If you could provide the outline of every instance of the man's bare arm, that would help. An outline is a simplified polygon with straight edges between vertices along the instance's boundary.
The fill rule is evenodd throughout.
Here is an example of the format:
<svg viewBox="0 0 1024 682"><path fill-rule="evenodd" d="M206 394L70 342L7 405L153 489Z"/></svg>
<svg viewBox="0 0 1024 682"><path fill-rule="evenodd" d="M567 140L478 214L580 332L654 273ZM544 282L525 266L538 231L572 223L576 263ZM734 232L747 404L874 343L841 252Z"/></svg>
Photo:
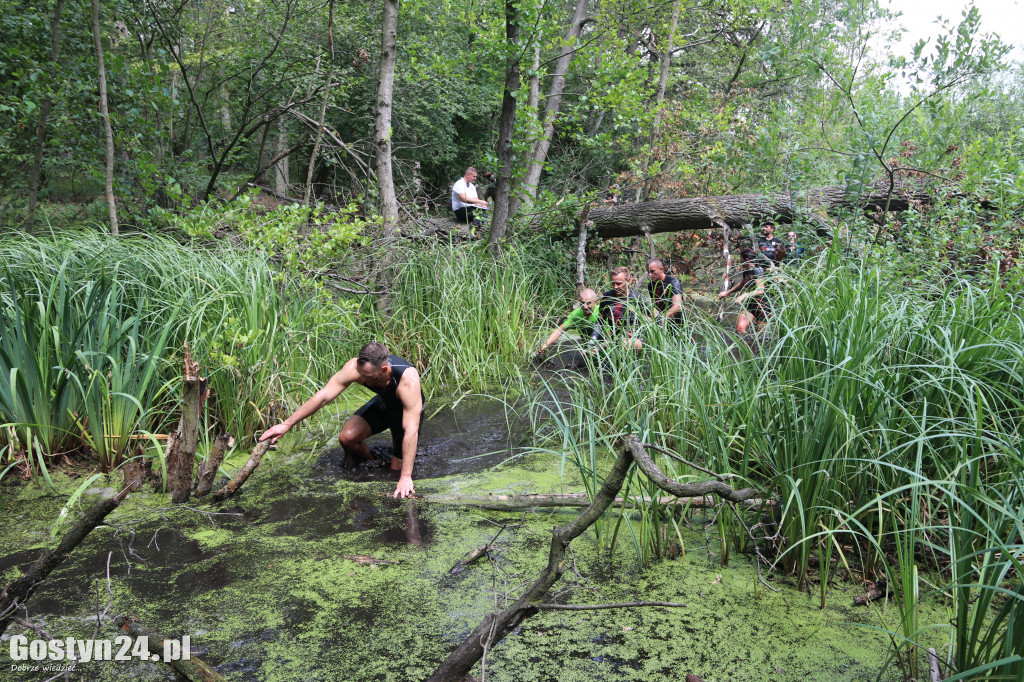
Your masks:
<svg viewBox="0 0 1024 682"><path fill-rule="evenodd" d="M423 406L420 379L418 372L411 368L404 371L396 392L403 405L403 422L404 436L402 444L402 467L398 484L392 497L399 497L404 498L415 492L412 479L412 475L417 451L420 422Z"/></svg>
<svg viewBox="0 0 1024 682"><path fill-rule="evenodd" d="M356 359L354 358L346 363L341 370L334 375L325 386L320 389L285 420L264 432L258 440L263 441L270 437L273 444L296 424L320 410L321 408L335 399L359 376L355 368Z"/></svg>
<svg viewBox="0 0 1024 682"><path fill-rule="evenodd" d="M665 313L666 318L671 318L680 314L681 314L682 302L682 294L673 294L671 301L671 305Z"/></svg>

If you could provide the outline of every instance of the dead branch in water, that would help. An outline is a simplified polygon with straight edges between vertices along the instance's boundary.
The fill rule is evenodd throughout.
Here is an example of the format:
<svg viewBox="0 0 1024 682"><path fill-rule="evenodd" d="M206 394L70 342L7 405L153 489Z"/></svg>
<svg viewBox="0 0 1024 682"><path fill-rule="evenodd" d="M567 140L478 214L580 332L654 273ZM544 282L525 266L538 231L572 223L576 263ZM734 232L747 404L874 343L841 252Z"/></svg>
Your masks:
<svg viewBox="0 0 1024 682"><path fill-rule="evenodd" d="M215 502L219 502L232 496L236 493L239 487L245 483L252 473L259 465L263 455L267 452L270 446L270 439L257 444L252 452L248 461L227 484L217 491L213 493L212 497Z"/></svg>
<svg viewBox="0 0 1024 682"><path fill-rule="evenodd" d="M189 660L182 660L167 662L173 670L186 678L191 682L224 682L224 678L211 666L196 656L191 656ZM148 638L148 648L151 653L163 659L165 636L144 626L140 622L125 615L119 615L114 620L114 624L133 637L138 638L144 636Z"/></svg>
<svg viewBox="0 0 1024 682"><path fill-rule="evenodd" d="M735 490L722 481L707 481L696 484L684 484L666 477L656 466L635 436L628 436L621 443L621 451L592 502L570 524L553 528L548 563L534 582L526 587L517 601L508 608L488 614L469 636L447 657L429 678L430 682L445 682L463 680L487 651L518 627L523 621L539 612L550 589L570 567L571 562L566 557L571 542L582 534L602 516L615 500L631 467L634 463L663 490L679 497L701 497L712 493L732 503L742 503L753 498L758 492L752 488Z"/></svg>
<svg viewBox="0 0 1024 682"><path fill-rule="evenodd" d="M440 504L471 506L494 511L511 511L526 510L538 507L559 508L582 508L591 505L591 497L585 493L562 493L558 494L484 495L430 494L422 496L423 501ZM674 505L689 506L693 508L718 508L722 503L709 496L687 497L665 496L656 499L663 506ZM616 497L609 506L617 508L635 506L652 503L653 499L649 497L627 498ZM748 509L774 506L774 501L757 498L751 498L738 504Z"/></svg>
<svg viewBox="0 0 1024 682"><path fill-rule="evenodd" d="M0 636L4 632L14 617L18 608L22 607L53 570L58 567L87 536L91 531L102 523L108 514L118 507L135 486L128 486L115 496L98 501L62 538L58 546L43 553L26 574L4 587L0 592Z"/></svg>

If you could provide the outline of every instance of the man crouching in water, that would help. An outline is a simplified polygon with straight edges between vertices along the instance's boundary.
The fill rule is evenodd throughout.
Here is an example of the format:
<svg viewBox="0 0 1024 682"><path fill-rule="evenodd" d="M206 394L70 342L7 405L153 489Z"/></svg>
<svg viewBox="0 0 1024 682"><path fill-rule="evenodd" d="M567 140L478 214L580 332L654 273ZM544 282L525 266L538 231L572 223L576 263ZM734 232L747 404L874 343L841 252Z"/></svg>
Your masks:
<svg viewBox="0 0 1024 682"><path fill-rule="evenodd" d="M392 434L393 454L390 464L391 469L402 471L393 498L404 498L414 493L412 475L417 449L419 428L425 405L418 372L408 361L389 353L388 347L372 341L364 346L357 357L349 360L326 384L284 421L270 428L259 437L260 442L269 438L273 444L295 425L338 397L351 383L357 383L378 394L348 418L339 436L339 442L349 456L371 461L373 457L364 442L369 436L390 429Z"/></svg>

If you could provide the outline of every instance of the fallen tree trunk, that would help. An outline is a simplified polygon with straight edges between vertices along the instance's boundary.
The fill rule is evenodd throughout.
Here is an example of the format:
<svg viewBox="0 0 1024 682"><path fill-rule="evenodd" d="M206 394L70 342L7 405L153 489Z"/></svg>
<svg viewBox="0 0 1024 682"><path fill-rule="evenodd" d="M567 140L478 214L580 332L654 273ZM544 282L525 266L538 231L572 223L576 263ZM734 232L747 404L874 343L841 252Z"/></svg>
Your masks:
<svg viewBox="0 0 1024 682"><path fill-rule="evenodd" d="M827 230L829 226L824 214L840 207L859 207L865 209L880 209L886 205L888 182L871 186L865 193L848 192L843 186L828 186L805 191L794 196L786 193L728 195L716 197L700 197L594 207L589 211L590 233L602 238L629 237L653 233L712 229L716 218L733 227L773 220L790 221L799 216L817 222L819 230ZM908 182L897 185L889 203L889 211L907 210L912 205L933 203L934 196L917 184Z"/></svg>
<svg viewBox="0 0 1024 682"><path fill-rule="evenodd" d="M24 604L54 569L58 567L92 530L102 523L108 514L118 507L136 485L130 485L113 497L101 500L94 505L63 537L57 547L42 554L26 574L9 584L0 591L0 635L2 635L14 617L18 608Z"/></svg>
<svg viewBox="0 0 1024 682"><path fill-rule="evenodd" d="M583 533L604 514L616 498L634 461L660 488L678 496L696 496L715 494L730 502L741 503L756 496L756 490L752 488L737 490L720 481L708 481L697 484L683 484L667 478L656 466L635 436L629 436L622 441L621 452L594 498L593 502L570 523L553 529L548 563L534 583L526 587L520 597L511 607L488 614L472 633L457 647L429 678L429 682L447 682L465 680L467 675L488 650L509 634L526 619L540 611L549 590L569 567L572 562L565 559L570 542Z"/></svg>
<svg viewBox="0 0 1024 682"><path fill-rule="evenodd" d="M530 509L538 507L555 508L582 508L591 505L591 497L585 493L570 493L566 494L477 495L431 494L423 496L424 501L433 503L476 507L496 511L513 511ZM659 504L667 506L672 504L697 508L716 508L723 503L710 496L696 496L684 497L666 496L658 499ZM749 508L769 507L774 505L774 501L753 498L742 501L741 506ZM633 500L616 497L609 506L614 507L633 506L637 500ZM646 504L652 501L650 497L644 497L642 501Z"/></svg>
<svg viewBox="0 0 1024 682"><path fill-rule="evenodd" d="M268 450L270 446L270 440L268 439L257 444L246 463L243 467L227 484L217 491L213 493L212 497L215 502L219 502L232 496L236 493L238 488L245 483L252 473L259 465L262 457Z"/></svg>
<svg viewBox="0 0 1024 682"><path fill-rule="evenodd" d="M193 682L223 682L224 678L218 674L214 668L197 657L191 655L188 660L165 661L175 672ZM160 659L164 658L164 641L168 638L144 626L139 622L123 615L115 617L114 624L135 638L146 637L148 649L152 654ZM179 651L181 642L179 638Z"/></svg>

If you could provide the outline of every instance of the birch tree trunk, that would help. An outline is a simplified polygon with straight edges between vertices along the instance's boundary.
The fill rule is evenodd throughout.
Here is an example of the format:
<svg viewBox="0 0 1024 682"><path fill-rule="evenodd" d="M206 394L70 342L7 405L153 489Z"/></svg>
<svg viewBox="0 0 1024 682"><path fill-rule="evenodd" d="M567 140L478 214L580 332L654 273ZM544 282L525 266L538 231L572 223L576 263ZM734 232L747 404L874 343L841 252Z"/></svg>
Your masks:
<svg viewBox="0 0 1024 682"><path fill-rule="evenodd" d="M48 94L41 103L39 117L36 129L36 138L34 158L31 172L28 202L28 214L25 228L30 232L34 226L34 221L39 189L48 115L53 100ZM60 21L64 0L57 0L51 27L51 42L50 65L55 72L59 51L59 43Z"/></svg>
<svg viewBox="0 0 1024 682"><path fill-rule="evenodd" d="M287 195L290 182L289 164L289 160L288 156L284 156L274 164L275 190L279 195ZM282 118L278 124L278 131L276 147L276 152L280 154L288 151L288 143L284 120Z"/></svg>
<svg viewBox="0 0 1024 682"><path fill-rule="evenodd" d="M510 215L514 216L519 207L520 202L529 208L535 199L542 170L550 146L564 91L566 75L576 50L576 45L586 17L588 0L577 0L565 40L555 66L555 68L546 102L545 114L541 122L542 126L540 136L535 145L523 185L522 199L514 202Z"/></svg>
<svg viewBox="0 0 1024 682"><path fill-rule="evenodd" d="M111 234L115 236L119 235L116 205L112 187L114 168L114 146L107 100L106 77L100 29L99 12L99 0L92 0L92 24L94 40L98 63L98 73L101 117L104 125L106 153L105 192L107 198Z"/></svg>
<svg viewBox="0 0 1024 682"><path fill-rule="evenodd" d="M514 129L516 106L515 93L518 88L520 77L520 68L516 48L519 37L518 10L516 0L505 0L506 36L508 58L498 141L498 157L499 169L491 228L487 246L495 258L500 254L500 244L505 238L509 216L509 205L511 193L512 141Z"/></svg>
<svg viewBox="0 0 1024 682"><path fill-rule="evenodd" d="M379 191L379 209L383 218L383 229L386 237L393 236L397 230L398 208L395 192L392 163L391 118L396 57L396 46L399 0L383 0L383 11L381 49L375 123L375 140L377 151L377 179Z"/></svg>

